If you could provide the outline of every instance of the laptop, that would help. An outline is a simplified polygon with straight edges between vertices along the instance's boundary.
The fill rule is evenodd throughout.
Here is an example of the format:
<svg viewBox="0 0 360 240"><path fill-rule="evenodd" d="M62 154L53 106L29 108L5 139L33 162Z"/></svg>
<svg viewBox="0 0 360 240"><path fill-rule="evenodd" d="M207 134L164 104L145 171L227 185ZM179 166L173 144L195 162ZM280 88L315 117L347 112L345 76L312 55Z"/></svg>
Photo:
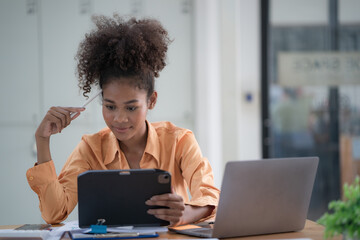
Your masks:
<svg viewBox="0 0 360 240"><path fill-rule="evenodd" d="M222 184L219 203L214 224L201 224L197 225L193 224L169 228L169 230L179 233L198 237L215 238L224 238L298 231L303 229L306 220L311 196L319 160L317 157L302 157L296 158L264 159L260 160L228 162L226 165Z"/></svg>

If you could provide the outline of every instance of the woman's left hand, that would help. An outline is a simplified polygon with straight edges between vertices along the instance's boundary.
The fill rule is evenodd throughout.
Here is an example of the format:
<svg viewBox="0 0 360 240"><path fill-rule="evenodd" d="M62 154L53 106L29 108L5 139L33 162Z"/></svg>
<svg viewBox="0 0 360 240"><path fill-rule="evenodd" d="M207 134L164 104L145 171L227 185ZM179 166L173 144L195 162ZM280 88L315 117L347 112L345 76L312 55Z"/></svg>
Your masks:
<svg viewBox="0 0 360 240"><path fill-rule="evenodd" d="M182 197L176 194L172 188L172 193L164 194L160 195L156 195L152 197L148 200L145 203L150 206L160 206L167 207L169 208L150 209L146 212L153 215L158 218L170 222L170 226L175 226L181 224L182 224L182 220L184 215L185 207L185 205Z"/></svg>

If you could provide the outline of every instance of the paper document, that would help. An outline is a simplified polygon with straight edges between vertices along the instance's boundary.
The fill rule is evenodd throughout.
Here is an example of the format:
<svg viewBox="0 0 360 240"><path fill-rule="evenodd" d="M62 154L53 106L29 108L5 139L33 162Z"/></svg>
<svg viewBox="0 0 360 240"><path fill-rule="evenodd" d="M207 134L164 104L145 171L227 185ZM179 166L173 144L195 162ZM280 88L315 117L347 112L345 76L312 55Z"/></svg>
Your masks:
<svg viewBox="0 0 360 240"><path fill-rule="evenodd" d="M120 233L138 233L142 235L145 234L149 234L159 232L166 232L168 231L167 227L139 227L127 226L123 226L121 227L109 227L107 228L107 232ZM69 222L64 222L64 225L60 227L54 227L47 237L46 239L53 240L58 240L63 234L63 233L68 231L73 232L84 233L90 230L91 229L83 229L79 228L78 221L71 221Z"/></svg>

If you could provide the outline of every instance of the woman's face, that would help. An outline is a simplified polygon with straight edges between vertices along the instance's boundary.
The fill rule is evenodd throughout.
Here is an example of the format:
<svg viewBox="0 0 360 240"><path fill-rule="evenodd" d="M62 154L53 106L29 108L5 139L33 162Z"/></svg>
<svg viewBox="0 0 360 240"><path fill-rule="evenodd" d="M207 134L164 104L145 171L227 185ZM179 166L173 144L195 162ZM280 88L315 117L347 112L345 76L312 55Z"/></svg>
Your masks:
<svg viewBox="0 0 360 240"><path fill-rule="evenodd" d="M157 94L155 91L148 100L147 92L146 90L135 87L126 83L126 81L120 81L112 80L102 87L103 95L103 104L102 110L104 119L107 125L118 139L120 141L124 143L129 142L136 142L143 138L146 133L146 124L145 122L148 109L152 109L156 102Z"/></svg>

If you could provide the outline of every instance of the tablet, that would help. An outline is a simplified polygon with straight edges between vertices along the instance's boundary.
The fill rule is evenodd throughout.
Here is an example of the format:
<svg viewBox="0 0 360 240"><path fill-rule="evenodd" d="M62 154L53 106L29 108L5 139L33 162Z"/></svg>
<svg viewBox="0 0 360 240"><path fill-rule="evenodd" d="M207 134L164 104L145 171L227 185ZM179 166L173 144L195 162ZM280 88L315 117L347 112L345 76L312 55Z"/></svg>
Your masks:
<svg viewBox="0 0 360 240"><path fill-rule="evenodd" d="M169 225L168 221L161 220L147 213L147 210L151 208L161 208L157 206L149 206L144 203L153 196L171 192L171 176L169 172L157 169L132 169L130 170L92 170L84 172L78 176L78 215L80 228L87 228L98 223L98 220L105 219L104 225L111 226L162 226Z"/></svg>

